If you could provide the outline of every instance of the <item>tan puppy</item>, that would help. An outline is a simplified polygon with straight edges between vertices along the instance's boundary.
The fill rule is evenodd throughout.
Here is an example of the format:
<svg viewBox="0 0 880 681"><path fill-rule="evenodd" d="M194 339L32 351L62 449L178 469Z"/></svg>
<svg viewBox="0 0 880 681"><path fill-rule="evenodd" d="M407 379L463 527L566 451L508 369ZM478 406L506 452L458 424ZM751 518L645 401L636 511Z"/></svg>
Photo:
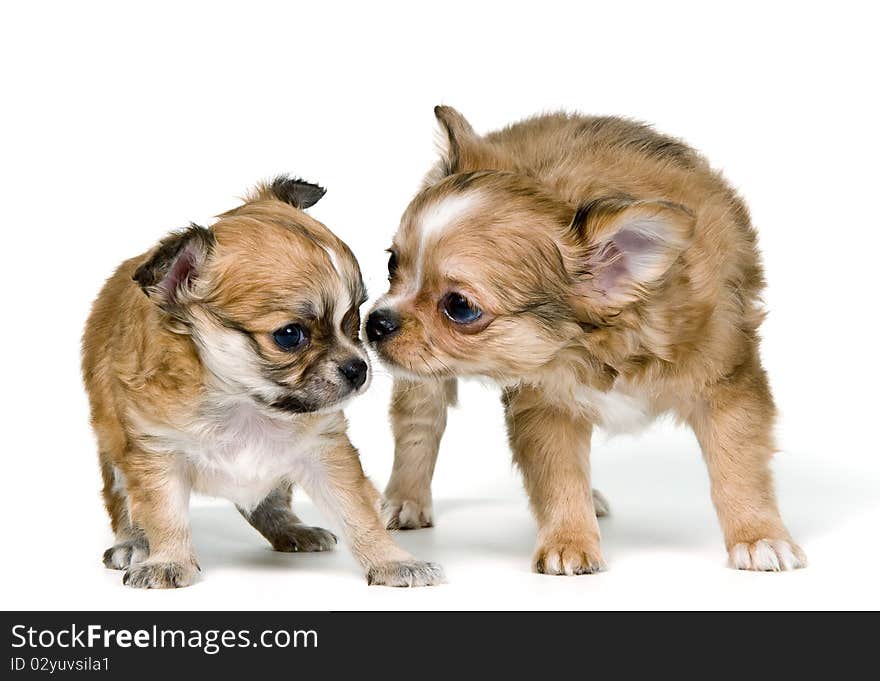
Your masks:
<svg viewBox="0 0 880 681"><path fill-rule="evenodd" d="M378 494L363 473L357 453L347 437L342 402L366 389L369 377L367 357L359 339L359 308L366 297L358 265L348 247L324 226L300 210L314 204L325 192L318 186L282 177L257 189L244 205L223 215L209 230L195 225L167 237L151 251L123 263L101 291L87 323L83 344L83 368L104 482L103 494L117 543L103 554L106 567L125 570L124 583L136 588L184 587L193 581L197 568L187 515L191 490L232 499L244 517L279 551L320 551L332 548L337 540L328 530L304 525L290 509L292 484L300 483L312 499L341 523L370 583L400 586L431 585L443 580L439 566L418 561L394 544L378 517Z"/></svg>
<svg viewBox="0 0 880 681"><path fill-rule="evenodd" d="M605 512L603 500L591 498L589 456L592 427L631 432L667 411L694 428L710 471L712 493L732 565L740 569L781 570L804 566L806 558L787 532L777 509L769 466L775 410L759 355L760 294L764 281L748 212L740 198L695 150L627 119L556 115L538 116L480 138L456 110L439 106L435 111L448 142L443 157L405 212L390 251L390 292L376 305L367 322L368 336L381 358L398 372L391 411L397 458L385 496L389 527L413 528L432 524L430 483L448 406L454 401L456 376L479 375L495 379L503 388L510 441L540 527L534 569L551 574L591 573L603 567L596 516Z"/></svg>

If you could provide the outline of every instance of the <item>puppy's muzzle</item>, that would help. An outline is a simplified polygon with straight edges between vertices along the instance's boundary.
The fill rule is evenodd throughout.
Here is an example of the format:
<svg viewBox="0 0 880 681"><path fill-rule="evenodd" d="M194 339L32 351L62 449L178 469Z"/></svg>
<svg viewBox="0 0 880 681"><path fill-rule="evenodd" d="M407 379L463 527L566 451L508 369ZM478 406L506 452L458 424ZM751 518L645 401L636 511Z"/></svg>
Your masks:
<svg viewBox="0 0 880 681"><path fill-rule="evenodd" d="M367 321L366 328L368 339L372 342L376 343L386 339L398 332L400 328L400 319L396 312L388 308L382 308L372 312L369 316Z"/></svg>
<svg viewBox="0 0 880 681"><path fill-rule="evenodd" d="M354 358L338 366L340 372L346 379L354 391L358 389L366 382L368 368L366 362L359 358Z"/></svg>

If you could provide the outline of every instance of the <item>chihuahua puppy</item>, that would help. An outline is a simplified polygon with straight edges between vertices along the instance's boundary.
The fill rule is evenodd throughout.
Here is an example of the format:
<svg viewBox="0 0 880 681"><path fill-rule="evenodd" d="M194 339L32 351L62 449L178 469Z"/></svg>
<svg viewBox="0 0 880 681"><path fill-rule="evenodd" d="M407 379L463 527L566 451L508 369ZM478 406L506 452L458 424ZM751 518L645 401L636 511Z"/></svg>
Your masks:
<svg viewBox="0 0 880 681"><path fill-rule="evenodd" d="M188 509L191 491L228 498L277 551L321 551L333 548L337 538L327 530L304 525L290 509L292 486L298 482L321 508L339 520L370 584L416 586L440 583L443 574L437 565L418 561L394 544L379 518L379 495L364 474L356 451L347 437L343 403L367 388L371 372L359 336L359 306L367 299L358 264L348 247L320 223L302 212L324 196L322 187L281 176L253 191L245 204L225 214L209 229L194 225L166 237L151 251L124 262L108 281L95 302L84 333L82 368L99 449L104 499L117 542L103 555L105 567L124 570L124 584L140 588L170 588L191 585L198 567L191 543Z"/></svg>
<svg viewBox="0 0 880 681"><path fill-rule="evenodd" d="M731 187L691 148L644 125L617 118L555 114L535 117L482 137L452 107L435 108L445 139L445 153L405 212L389 253L390 289L370 313L366 326L371 345L396 374L391 412L397 455L385 502L388 527L414 528L432 525L430 483L448 406L455 401L456 377L480 375L501 384L510 442L540 528L532 567L538 572L563 575L591 573L604 567L597 516L606 512L604 499L591 492L589 459L592 428L630 432L669 412L695 430L709 470L712 494L732 566L749 570L785 570L805 566L805 558L779 517L769 465L775 408L759 356L760 294L765 283L747 208Z"/></svg>

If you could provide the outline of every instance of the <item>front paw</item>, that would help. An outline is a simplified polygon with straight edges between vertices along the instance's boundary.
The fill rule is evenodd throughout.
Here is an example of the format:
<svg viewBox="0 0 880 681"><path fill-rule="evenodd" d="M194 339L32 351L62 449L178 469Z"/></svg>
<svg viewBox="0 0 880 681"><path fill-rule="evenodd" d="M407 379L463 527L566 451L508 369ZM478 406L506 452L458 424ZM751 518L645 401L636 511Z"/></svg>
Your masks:
<svg viewBox="0 0 880 681"><path fill-rule="evenodd" d="M541 574L558 575L577 575L590 574L606 569L597 541L552 539L539 545L533 560L533 567L534 571Z"/></svg>
<svg viewBox="0 0 880 681"><path fill-rule="evenodd" d="M370 567L367 573L367 581L369 585L380 585L398 587L434 586L446 582L442 567L435 563L413 560L385 563Z"/></svg>
<svg viewBox="0 0 880 681"><path fill-rule="evenodd" d="M130 567L123 576L123 584L133 588L156 589L162 589L186 587L193 583L198 568L195 564L172 562L151 562L147 561Z"/></svg>
<svg viewBox="0 0 880 681"><path fill-rule="evenodd" d="M337 537L331 532L326 529L299 524L292 524L272 539L273 550L281 552L318 552L331 550L337 545Z"/></svg>
<svg viewBox="0 0 880 681"><path fill-rule="evenodd" d="M741 570L762 571L770 571L774 572L785 571L806 567L807 562L804 552L795 544L786 540L760 539L752 543L740 543L733 546L729 552L729 563L731 567Z"/></svg>
<svg viewBox="0 0 880 681"><path fill-rule="evenodd" d="M395 530L416 529L433 526L433 513L430 499L426 500L407 499L389 496L382 502L382 517L387 529Z"/></svg>

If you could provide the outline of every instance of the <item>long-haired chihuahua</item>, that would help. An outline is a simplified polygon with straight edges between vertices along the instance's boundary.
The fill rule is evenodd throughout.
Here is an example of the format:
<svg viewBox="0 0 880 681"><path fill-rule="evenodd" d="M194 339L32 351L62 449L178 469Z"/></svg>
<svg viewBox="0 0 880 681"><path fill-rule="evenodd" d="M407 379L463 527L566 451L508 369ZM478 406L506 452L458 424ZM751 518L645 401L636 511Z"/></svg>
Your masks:
<svg viewBox="0 0 880 681"><path fill-rule="evenodd" d="M124 582L134 588L170 588L190 585L198 572L187 515L191 491L232 499L246 520L278 551L321 551L334 548L336 537L325 529L304 525L290 508L293 484L301 485L317 504L340 523L370 583L400 586L429 585L443 580L439 566L415 560L393 542L379 518L379 495L363 472L358 456L347 435L343 404L369 386L370 367L359 337L359 309L366 296L357 261L344 243L304 211L323 196L322 187L282 176L252 192L245 203L206 228L194 225L166 237L150 251L124 262L107 282L94 304L83 339L83 372L99 449L104 499L116 541L104 554L104 566L124 571Z"/></svg>
<svg viewBox="0 0 880 681"><path fill-rule="evenodd" d="M540 528L533 565L537 572L571 575L595 572L604 566L597 517L607 511L603 498L591 490L589 456L593 427L625 432L637 429L668 412L695 430L710 473L712 494L732 567L775 571L802 567L806 559L779 517L770 469L775 409L759 354L763 273L748 210L738 195L693 149L644 125L618 118L555 114L535 117L481 137L452 107L435 108L445 139L443 156L405 212L389 253L390 289L370 313L366 326L369 340L383 361L397 372L391 413L397 459L385 496L388 527L415 528L432 524L430 483L448 406L455 400L457 376L493 378L502 388L510 441Z"/></svg>

